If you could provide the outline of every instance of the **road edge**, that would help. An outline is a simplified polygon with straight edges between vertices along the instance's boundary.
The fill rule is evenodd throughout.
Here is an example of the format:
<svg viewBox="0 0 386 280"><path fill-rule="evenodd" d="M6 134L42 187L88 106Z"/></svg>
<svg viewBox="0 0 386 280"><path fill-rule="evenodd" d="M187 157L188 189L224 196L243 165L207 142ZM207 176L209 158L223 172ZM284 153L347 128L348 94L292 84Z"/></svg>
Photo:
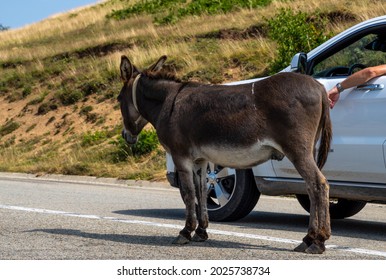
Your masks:
<svg viewBox="0 0 386 280"><path fill-rule="evenodd" d="M139 187L164 188L174 189L169 185L167 181L157 181L133 180L127 180L115 178L102 177L90 176L70 175L56 174L40 174L8 172L0 172L0 179L12 179L44 181L61 182L83 184L103 185L104 186Z"/></svg>

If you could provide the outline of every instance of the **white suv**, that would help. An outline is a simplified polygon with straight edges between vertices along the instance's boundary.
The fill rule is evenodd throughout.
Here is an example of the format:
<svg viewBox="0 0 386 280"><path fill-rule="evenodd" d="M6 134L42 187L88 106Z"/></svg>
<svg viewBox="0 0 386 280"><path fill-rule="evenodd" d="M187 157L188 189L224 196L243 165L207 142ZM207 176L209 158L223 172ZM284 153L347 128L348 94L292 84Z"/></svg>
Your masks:
<svg viewBox="0 0 386 280"><path fill-rule="evenodd" d="M330 212L332 218L345 218L356 214L369 202L386 202L386 87L386 76L380 76L363 85L343 91L331 114L333 125L333 140L328 160L322 171L330 182ZM295 194L298 200L305 210L309 211L309 201L303 181L287 158L280 161L272 160L247 170L235 170L210 163L207 170L209 218L214 221L230 221L239 219L249 214L258 201L260 194L271 195ZM294 56L290 66L283 70L303 72L316 78L328 90L357 70L362 68L386 63L386 16L381 16L361 23L350 28L324 43L307 54L300 53ZM178 176L175 172L174 165L170 155L167 155L167 177L171 185L178 187ZM238 81L232 84L250 83L256 80Z"/></svg>

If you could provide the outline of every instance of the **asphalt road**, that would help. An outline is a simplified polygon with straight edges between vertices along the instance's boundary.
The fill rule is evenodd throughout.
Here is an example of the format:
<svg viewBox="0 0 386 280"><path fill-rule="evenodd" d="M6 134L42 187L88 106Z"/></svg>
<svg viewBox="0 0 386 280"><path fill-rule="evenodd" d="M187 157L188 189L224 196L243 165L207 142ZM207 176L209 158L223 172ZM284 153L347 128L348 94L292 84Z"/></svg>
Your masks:
<svg viewBox="0 0 386 280"><path fill-rule="evenodd" d="M386 260L386 205L376 204L369 204L358 214L350 219L332 221L332 236L327 243L327 251L322 255L309 255L291 251L307 232L308 215L293 198L272 197L262 196L253 212L245 218L237 222L229 223L210 223L209 228L210 239L203 243L193 243L183 246L172 245L173 240L184 225L184 207L178 191L164 184L151 184L144 182L121 181L91 178L58 176L35 177L31 175L0 173L0 260L7 260L139 260L282 260L365 260Z"/></svg>

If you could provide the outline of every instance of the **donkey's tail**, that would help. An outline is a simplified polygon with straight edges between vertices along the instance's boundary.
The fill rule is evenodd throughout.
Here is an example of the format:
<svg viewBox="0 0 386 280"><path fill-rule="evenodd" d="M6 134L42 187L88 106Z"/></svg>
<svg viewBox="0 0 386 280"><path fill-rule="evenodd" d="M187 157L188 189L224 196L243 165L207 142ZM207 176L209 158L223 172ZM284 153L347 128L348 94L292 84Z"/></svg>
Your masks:
<svg viewBox="0 0 386 280"><path fill-rule="evenodd" d="M317 164L320 170L321 169L322 169L326 162L328 157L328 154L330 150L331 141L332 137L332 126L330 116L329 102L324 88L323 87L322 106L322 113L319 126L319 136L321 132L319 149L317 157Z"/></svg>

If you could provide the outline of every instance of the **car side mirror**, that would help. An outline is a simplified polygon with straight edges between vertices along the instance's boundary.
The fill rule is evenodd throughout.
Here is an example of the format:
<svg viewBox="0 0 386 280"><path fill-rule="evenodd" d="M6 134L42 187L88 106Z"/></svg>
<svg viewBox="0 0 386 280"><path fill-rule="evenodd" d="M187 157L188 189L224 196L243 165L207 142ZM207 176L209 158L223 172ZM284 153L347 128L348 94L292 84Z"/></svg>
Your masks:
<svg viewBox="0 0 386 280"><path fill-rule="evenodd" d="M294 54L296 55L292 58L290 66L290 72L295 72L305 74L307 73L307 54L305 53L299 52L301 53Z"/></svg>

